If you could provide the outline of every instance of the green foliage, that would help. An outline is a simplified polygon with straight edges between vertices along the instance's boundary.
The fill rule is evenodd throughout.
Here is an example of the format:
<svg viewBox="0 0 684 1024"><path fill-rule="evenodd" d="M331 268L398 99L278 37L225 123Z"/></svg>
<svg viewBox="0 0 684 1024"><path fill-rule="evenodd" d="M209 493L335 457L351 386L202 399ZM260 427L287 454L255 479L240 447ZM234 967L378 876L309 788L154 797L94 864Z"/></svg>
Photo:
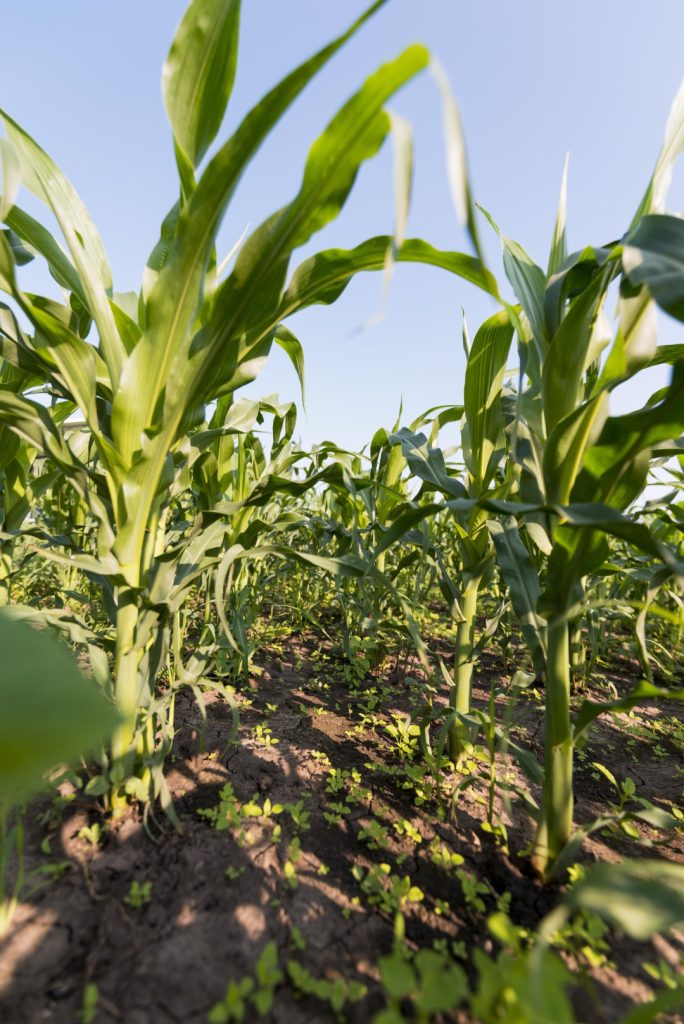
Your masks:
<svg viewBox="0 0 684 1024"><path fill-rule="evenodd" d="M412 1007L416 1020L426 1022L433 1019L433 1015L453 1011L464 1002L468 994L467 978L461 966L453 963L445 954L433 950L423 949L410 959L397 953L381 958L378 964L381 982L388 1001L388 1006L373 1018L373 1024L396 1024L405 1019L401 1011L402 1004L407 1001Z"/></svg>
<svg viewBox="0 0 684 1024"><path fill-rule="evenodd" d="M139 910L151 901L152 893L152 884L149 880L141 883L137 880L133 880L127 894L124 898L124 902L133 909Z"/></svg>
<svg viewBox="0 0 684 1024"><path fill-rule="evenodd" d="M330 980L323 978L318 978L313 975L297 961L291 960L287 962L287 972L294 989L303 995L312 997L329 1006L339 1021L344 1019L342 1011L348 1003L353 1004L361 1000L366 994L366 986L356 981L348 981L340 977Z"/></svg>
<svg viewBox="0 0 684 1024"><path fill-rule="evenodd" d="M227 496L221 450L205 454L206 443L250 430L230 422L235 392L256 376L274 341L284 347L302 376L301 346L280 321L295 310L318 300L316 289L283 307L291 254L336 217L349 196L361 164L376 154L392 127L383 105L428 63L426 50L415 45L371 75L331 121L309 152L300 188L292 201L266 219L241 246L233 270L221 281L214 241L238 182L261 144L313 77L383 3L375 3L348 30L276 85L244 118L199 174L199 164L220 130L235 75L240 3L193 0L180 23L163 71L164 100L173 130L181 196L169 211L144 273L140 293L116 294L102 241L77 193L53 161L7 113L1 114L8 136L3 148L12 186L3 202L5 222L31 258L41 257L64 290L65 304L24 293L16 276L24 257L0 234L0 285L34 333L24 333L10 309L3 313L0 421L49 466L79 498L95 527L92 546L81 534L68 538L68 556L55 550L62 540L43 534L42 554L68 562L97 581L115 629L114 693L122 721L112 740L112 769L103 775L116 813L130 799L158 797L172 820L174 816L162 769L173 730L172 701L155 701L156 682L172 645L178 660L181 609L197 579L211 575L228 550L249 551L259 538L260 528L236 533L219 516L204 530L204 509L195 507L189 523L182 517L196 461L209 471L213 454L219 476L218 503L239 506L249 497L242 488ZM67 244L68 256L46 229L13 205L19 177L51 211ZM80 445L81 433L63 430L61 417L23 393L36 382L69 413L78 410L92 444ZM175 676L194 686L202 669L175 664ZM252 503L263 504L280 487L276 471ZM3 595L11 572L11 550L2 550ZM210 430L198 433L208 403L217 403ZM2 469L23 480L27 459ZM218 615L232 646L240 650L221 607ZM346 260L346 280L362 268ZM5 362L26 373L5 372ZM93 344L85 340L94 323Z"/></svg>
<svg viewBox="0 0 684 1024"><path fill-rule="evenodd" d="M99 690L95 681L86 679L79 670L76 660L66 648L52 637L17 621L6 611L0 615L0 643L3 653L3 663L0 678L0 801L16 801L41 784L44 773L61 762L73 761L77 756L94 750L110 736L119 719L114 708Z"/></svg>
<svg viewBox="0 0 684 1024"><path fill-rule="evenodd" d="M179 829L164 768L174 744L176 697L186 687L199 709L198 745L207 750L209 699L219 701L230 723L218 761L237 740L241 713L258 711L247 690L267 674L257 654L267 644L284 657L284 637L313 626L322 643L308 680L299 654L290 666L305 693L279 695L249 721L251 754L278 764L289 756L276 725L293 712L298 730L331 729L347 700L353 720L344 738L374 745L363 768L340 768L306 744L322 779L320 801L239 800L230 782L200 815L244 848L263 835L278 848L286 907L309 884L301 862L316 818L389 860L351 869L360 891L341 913L376 912L393 921L394 949L377 964L386 1003L375 1024L466 1012L484 1024L572 1024L571 974L609 965L611 928L642 942L684 922L682 866L643 858L583 868L574 862L591 832L654 845L684 820L674 801L647 800L589 740L599 716L611 716L629 751L639 742L676 775L684 733L676 715L631 719L637 708L684 698L679 654L684 633L684 346L658 345L656 309L684 321L684 221L666 211L667 185L684 143L684 92L676 99L655 169L637 213L618 242L567 253L565 169L548 261L540 264L484 214L501 240L501 266L516 299L509 303L483 259L458 110L442 70L433 63L444 106L450 186L475 254L444 251L405 235L413 156L409 129L387 105L430 61L424 47L412 45L361 82L307 152L298 191L220 260L215 243L240 181L261 146L317 74L385 2L375 2L348 29L279 82L220 138L237 71L240 0L190 0L170 47L161 83L178 173L178 188L135 292L117 293L102 241L77 192L45 151L3 111L0 255L0 473L0 931L25 888L23 804L56 768L54 781L118 814L139 801L148 830L155 800ZM488 293L497 307L471 338L464 319L464 393L410 421L381 426L360 453L328 443L300 450L295 403L238 398L278 344L295 368L304 401L304 354L289 317L315 304L333 304L358 272L385 271L407 260L438 267ZM515 924L513 892L497 892L438 831L470 799L481 808L477 839L509 854L511 800L520 801L535 823L531 862L540 879L572 882L537 932ZM274 942L267 943L249 977L233 979L207 1019L214 1023L266 1018L286 977L296 994L323 1002L338 1018L366 992L356 980L317 977L295 959L282 969ZM369 238L352 248L315 252L291 270L293 254L341 214L362 168L393 134L396 145L395 234ZM446 923L458 906L474 927L487 913L492 945L470 949L461 938L416 951L412 912L423 901ZM606 813L578 828L574 822L575 760L611 790ZM637 1024L677 1005L682 985L664 960L643 968L663 989L624 1021ZM637 396L649 368L669 367L668 383L627 414L610 414L611 393L628 381ZM629 690L602 684L601 670L629 647L643 676ZM49 270L57 298L24 291L22 269L34 259ZM22 184L46 207L59 238L17 205ZM151 901L153 881L133 880L123 902L138 911ZM436 897L413 883L421 866L439 874L448 890ZM101 995L92 983L85 988L79 1020L95 1020ZM422 813L396 809L377 785L399 788ZM78 836L97 849L105 827L90 817ZM543 709L543 759L526 720ZM75 797L62 791L49 812L52 825ZM43 883L66 868L60 862L40 865ZM456 448L443 447L444 428L458 432ZM304 938L291 926L291 947L304 952ZM247 868L229 865L225 878L234 883Z"/></svg>
<svg viewBox="0 0 684 1024"><path fill-rule="evenodd" d="M665 861L644 859L624 861L618 864L597 864L570 891L565 900L566 906L590 910L600 915L632 937L643 940L684 922L684 869L682 865Z"/></svg>
<svg viewBox="0 0 684 1024"><path fill-rule="evenodd" d="M485 1024L543 1024L552 1020L561 1024L574 1024L574 1015L565 991L571 980L569 971L558 957L546 949L540 953L502 952L494 959L488 957L480 950L475 950L474 960L478 973L477 989L471 1001L472 1012Z"/></svg>
<svg viewBox="0 0 684 1024"><path fill-rule="evenodd" d="M224 999L213 1006L207 1017L208 1024L227 1024L231 1021L242 1021L249 1018L251 1004L259 1018L265 1018L272 1008L276 991L284 976L279 964L278 951L275 942L269 942L264 947L256 963L254 975L229 982Z"/></svg>
<svg viewBox="0 0 684 1024"><path fill-rule="evenodd" d="M91 982L86 985L84 990L81 1008L78 1015L78 1020L79 1024L94 1024L96 1017L99 1000L99 990L97 985Z"/></svg>

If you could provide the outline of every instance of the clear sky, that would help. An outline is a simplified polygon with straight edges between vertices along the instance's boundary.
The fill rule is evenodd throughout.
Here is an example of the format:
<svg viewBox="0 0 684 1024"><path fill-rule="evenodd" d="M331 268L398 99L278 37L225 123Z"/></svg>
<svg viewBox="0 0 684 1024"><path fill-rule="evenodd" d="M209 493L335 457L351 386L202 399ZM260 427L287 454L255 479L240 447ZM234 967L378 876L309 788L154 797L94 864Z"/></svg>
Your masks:
<svg viewBox="0 0 684 1024"><path fill-rule="evenodd" d="M546 260L564 159L570 152L569 239L571 249L612 240L625 231L653 168L670 104L683 76L684 7L681 0L575 0L567 4L534 0L392 0L311 85L262 149L240 187L220 237L226 252L248 224L252 228L295 194L308 148L339 106L375 67L413 41L425 42L446 68L463 112L475 199L543 265ZM160 89L161 67L185 0L118 0L113 5L84 0L32 0L3 4L0 104L38 140L68 175L89 208L107 247L117 290L138 289L144 262L158 235L159 223L176 196L176 172ZM460 340L461 306L472 330L494 307L473 288L434 268L403 266L397 269L385 318L374 326L358 331L380 307L382 290L378 273L355 280L334 307L315 307L288 322L305 346L309 412L299 423L306 444L327 438L358 449L380 425L391 425L403 395L406 422L428 406L462 399L464 359ZM244 0L238 76L220 141L244 113L278 79L345 26L366 5L359 0ZM443 248L466 249L467 239L452 210L444 166L439 95L432 79L425 74L399 94L392 107L415 124L416 176L409 232ZM345 211L299 255L333 246L350 247L375 234L390 232L393 218L391 150L388 146L362 170ZM296 378L279 349L249 393L297 397ZM640 404L660 379L654 372L647 382L617 397L618 408ZM494 269L499 272L498 242L483 221L481 231ZM676 174L669 206L684 208L684 175ZM675 324L663 321L663 342L675 340ZM34 212L36 206L23 195L21 202Z"/></svg>

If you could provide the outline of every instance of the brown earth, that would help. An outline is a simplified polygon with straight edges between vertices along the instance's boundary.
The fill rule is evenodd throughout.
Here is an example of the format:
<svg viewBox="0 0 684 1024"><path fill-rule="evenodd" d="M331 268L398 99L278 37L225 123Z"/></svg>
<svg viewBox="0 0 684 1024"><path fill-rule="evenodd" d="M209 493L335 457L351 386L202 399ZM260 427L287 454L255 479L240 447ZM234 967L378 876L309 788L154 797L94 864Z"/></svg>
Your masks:
<svg viewBox="0 0 684 1024"><path fill-rule="evenodd" d="M183 831L179 835L164 820L150 823L153 839L133 813L95 846L78 835L83 827L104 820L92 801L77 796L60 807L44 797L31 810L27 842L27 869L57 863L59 874L20 906L9 934L0 945L0 1020L9 1024L73 1024L78 1020L86 984L95 983L100 994L94 1024L202 1024L230 981L252 973L260 951L271 940L277 943L281 965L295 958L317 977L353 979L367 986L367 996L344 1011L344 1020L366 1023L384 1004L376 964L393 946L393 914L368 905L351 868L385 861L423 891L424 898L405 907L407 945L415 949L445 939L466 956L474 947L495 951L485 920L501 900L516 924L533 930L558 901L559 890L534 881L526 858L515 855L528 844L532 833L526 814L516 802L505 809L498 792L494 807L507 825L509 854L481 829L486 816L486 773L481 767L451 807L449 797L463 775L444 780L447 813L439 821L433 801L417 807L415 789L406 788L401 754L383 727L391 712L408 708L408 683L392 679L392 693L375 710L381 721L359 723L359 705L373 678L352 687L340 677L341 663L321 660L321 644L312 634L287 641L279 656L263 650L253 688L240 694L239 742L221 756L231 734L231 709L216 693L206 694L206 737L197 705L186 695L177 704L177 736L168 781ZM680 706L670 701L627 715L603 717L578 759L576 822L584 823L607 811L612 788L591 762L605 762L618 779L633 777L638 794L665 808L683 803L684 773L681 756L684 719ZM627 1009L648 999L655 985L641 964L665 961L675 970L684 949L684 936L674 932L646 944L609 934L605 961L593 967L580 955L565 957L579 973L573 1001L583 1024L614 1024ZM300 833L301 853L293 854L294 823L289 813L251 818L238 828L215 829L197 810L217 807L221 786L230 781L239 803L306 804L310 828ZM624 856L657 856L684 863L682 832L660 845L643 845L611 833L596 834L585 843L582 859L616 860ZM331 1007L282 983L269 1021L335 1021ZM532 696L514 705L514 736L540 756L542 702ZM428 855L431 842L438 841L463 858L461 869L483 884L483 909L465 898L462 882ZM501 679L502 665L486 654L476 679L475 702L485 708L492 679ZM374 817L388 829L387 849L373 850L357 834ZM133 881L151 883L150 901L136 909L124 903ZM360 783L346 779L339 794L325 792L331 769L360 773ZM350 812L336 822L323 816L355 786ZM508 757L498 767L517 785L524 777ZM620 693L628 687L624 671L609 677ZM664 838L641 828L645 844ZM462 1013L440 1018L466 1023L471 1019ZM661 1020L680 1023L684 1017L670 1013ZM262 1019L249 1008L245 1020ZM50 852L40 851L47 833ZM655 733L654 721L669 726ZM406 835L405 821L418 832Z"/></svg>

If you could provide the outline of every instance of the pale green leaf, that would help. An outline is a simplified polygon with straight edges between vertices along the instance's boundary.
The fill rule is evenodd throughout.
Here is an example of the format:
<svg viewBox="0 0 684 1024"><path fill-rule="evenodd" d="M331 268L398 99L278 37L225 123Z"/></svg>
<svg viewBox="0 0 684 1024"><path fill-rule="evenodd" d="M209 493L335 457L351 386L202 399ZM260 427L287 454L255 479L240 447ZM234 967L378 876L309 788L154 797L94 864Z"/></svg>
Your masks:
<svg viewBox="0 0 684 1024"><path fill-rule="evenodd" d="M163 70L162 87L165 105L176 143L195 168L199 164L220 128L232 89L237 64L240 0L193 0L186 9L173 41Z"/></svg>

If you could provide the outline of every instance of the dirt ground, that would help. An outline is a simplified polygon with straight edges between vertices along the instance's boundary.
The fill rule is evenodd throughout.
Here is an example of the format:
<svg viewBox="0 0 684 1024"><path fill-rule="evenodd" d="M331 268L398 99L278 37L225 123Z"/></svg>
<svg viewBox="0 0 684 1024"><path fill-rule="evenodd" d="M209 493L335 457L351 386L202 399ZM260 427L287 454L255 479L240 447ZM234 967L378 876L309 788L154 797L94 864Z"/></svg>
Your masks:
<svg viewBox="0 0 684 1024"><path fill-rule="evenodd" d="M393 946L394 914L370 903L352 871L386 861L421 890L422 898L404 905L408 947L429 947L444 939L473 977L467 954L475 947L495 950L485 918L502 905L516 924L533 930L558 901L559 891L534 881L523 851L532 837L528 818L517 802L505 809L498 792L494 806L507 827L509 851L481 828L487 812L486 770L451 802L458 776L445 780L446 804L440 821L427 777L415 783L402 766L421 763L402 750L385 726L408 707L410 682L392 680L392 696L368 702L369 687L383 684L382 672L352 687L342 676L342 663L325 654L325 645L312 634L288 639L280 649L260 652L252 687L236 695L240 708L239 740L222 756L233 727L230 707L215 693L206 694L206 729L195 701L183 694L176 709L177 737L167 777L183 833L177 833L165 819L152 824L152 839L134 814L92 843L81 830L103 821L91 799L39 800L29 815L27 869L53 864L53 879L20 906L9 936L0 944L0 1019L7 1024L68 1024L89 1019L99 1024L202 1024L231 981L251 973L266 942L276 942L281 965L296 959L315 977L361 981L367 994L343 1011L343 1019L365 1023L384 1005L376 964ZM609 783L593 766L594 760L607 764L618 780L632 777L638 794L665 808L684 802L684 717L680 706L666 701L666 706L641 708L633 716L603 717L577 760L577 823L586 822L605 812L614 796ZM675 971L684 948L684 935L675 933L641 944L610 933L605 953L593 964L567 955L578 971L573 998L578 1018L588 1024L613 1024L627 1009L648 999L655 984L642 964L665 962ZM657 856L684 863L682 832L660 845L643 845L623 835L597 833L586 842L581 859L615 860L625 856ZM284 980L267 1019L248 1008L245 1020L320 1022L337 1019L331 1007ZM515 705L513 737L540 756L542 702L532 696ZM233 786L235 806L258 805L238 826L218 829L198 810L216 808L224 784ZM485 655L476 679L475 703L487 705L490 684L503 670L494 657ZM468 899L463 880L433 852L444 849L463 858L459 871L483 887ZM98 1003L90 1018L80 1015L87 984L97 985ZM374 819L385 828L379 850L360 834ZM132 882L152 884L140 907L127 904ZM498 766L516 785L523 777L509 757ZM286 806L300 803L309 816L300 829ZM622 693L629 683L621 669L608 680ZM467 1014L440 1018L467 1024ZM641 828L642 840L664 839ZM672 1013L662 1021L684 1021Z"/></svg>

